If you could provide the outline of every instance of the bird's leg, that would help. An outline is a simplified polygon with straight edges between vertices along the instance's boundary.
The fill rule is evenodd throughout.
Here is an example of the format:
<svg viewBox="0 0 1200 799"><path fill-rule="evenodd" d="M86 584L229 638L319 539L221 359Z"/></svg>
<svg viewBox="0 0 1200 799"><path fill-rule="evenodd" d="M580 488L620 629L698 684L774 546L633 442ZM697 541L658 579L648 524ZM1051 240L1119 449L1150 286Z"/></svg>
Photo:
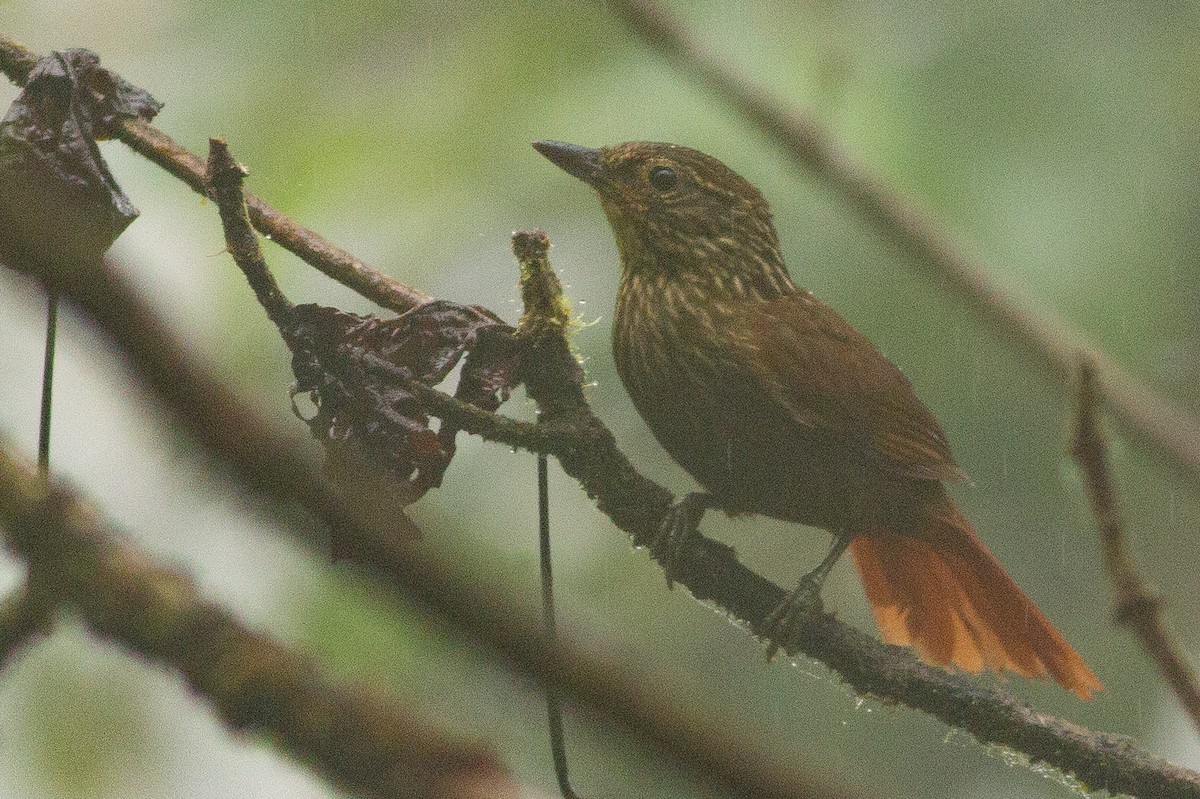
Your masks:
<svg viewBox="0 0 1200 799"><path fill-rule="evenodd" d="M853 536L842 531L837 531L830 551L818 566L802 577L798 585L775 609L765 621L764 634L770 641L767 657L772 661L783 643L789 642L798 627L811 613L820 609L821 603L819 592L830 570L847 548Z"/></svg>
<svg viewBox="0 0 1200 799"><path fill-rule="evenodd" d="M690 492L670 508L662 520L657 534L650 546L652 553L664 568L669 589L673 588L674 579L680 558L691 541L698 533L698 526L707 509L713 506L714 498L710 494L703 492Z"/></svg>

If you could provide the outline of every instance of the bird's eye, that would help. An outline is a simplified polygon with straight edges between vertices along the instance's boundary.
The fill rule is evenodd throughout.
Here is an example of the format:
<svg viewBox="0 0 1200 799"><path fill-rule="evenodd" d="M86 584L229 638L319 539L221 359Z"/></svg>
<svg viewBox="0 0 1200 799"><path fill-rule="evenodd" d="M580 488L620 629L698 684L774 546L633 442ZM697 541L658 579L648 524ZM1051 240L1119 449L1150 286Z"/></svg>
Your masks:
<svg viewBox="0 0 1200 799"><path fill-rule="evenodd" d="M678 178L674 170L664 166L653 168L648 176L648 180L651 186L656 190L662 192L670 191L675 188L678 182Z"/></svg>

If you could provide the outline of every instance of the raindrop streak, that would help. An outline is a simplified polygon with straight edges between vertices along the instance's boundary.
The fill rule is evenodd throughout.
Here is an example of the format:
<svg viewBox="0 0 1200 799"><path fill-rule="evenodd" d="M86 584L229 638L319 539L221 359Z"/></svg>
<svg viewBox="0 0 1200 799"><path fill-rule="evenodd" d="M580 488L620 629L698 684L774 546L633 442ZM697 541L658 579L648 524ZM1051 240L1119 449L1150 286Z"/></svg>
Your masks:
<svg viewBox="0 0 1200 799"><path fill-rule="evenodd" d="M1061 525L1059 528L1060 558L1060 570L1064 572L1068 569L1067 546L1067 534L1065 529Z"/></svg>

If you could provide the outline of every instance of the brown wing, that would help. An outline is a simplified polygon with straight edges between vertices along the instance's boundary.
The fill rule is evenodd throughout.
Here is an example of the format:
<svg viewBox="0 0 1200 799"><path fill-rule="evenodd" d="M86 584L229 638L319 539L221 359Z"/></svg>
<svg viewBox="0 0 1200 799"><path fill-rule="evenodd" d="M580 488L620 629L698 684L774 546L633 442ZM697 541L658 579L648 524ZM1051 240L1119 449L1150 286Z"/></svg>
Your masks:
<svg viewBox="0 0 1200 799"><path fill-rule="evenodd" d="M864 447L884 469L895 474L919 479L960 480L967 477L955 462L939 422L917 397L908 379L867 339L832 309L803 291L788 297L757 303L744 316L749 368L778 402L792 412L800 424L840 434Z"/></svg>

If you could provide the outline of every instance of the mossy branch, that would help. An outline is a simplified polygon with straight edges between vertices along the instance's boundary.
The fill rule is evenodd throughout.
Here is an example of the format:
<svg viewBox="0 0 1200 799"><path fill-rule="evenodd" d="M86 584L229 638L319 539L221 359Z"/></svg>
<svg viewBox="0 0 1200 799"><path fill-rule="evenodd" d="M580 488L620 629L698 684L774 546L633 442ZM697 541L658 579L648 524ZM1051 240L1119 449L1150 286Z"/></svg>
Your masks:
<svg viewBox="0 0 1200 799"><path fill-rule="evenodd" d="M592 659L542 641L536 623L524 623L459 575L445 573L413 551L398 549L394 539L315 478L300 450L274 434L199 366L142 303L108 271L58 270L44 276L49 285L77 304L125 352L138 375L212 452L236 466L242 481L280 502L298 501L322 518L342 520L360 548L363 562L391 585L434 608L523 669L556 686L567 695L627 725L722 784L760 796L814 795L812 786L770 768L716 731L698 732L694 720L679 719L671 706ZM1165 799L1200 796L1200 775L1151 756L1124 737L1090 731L1035 710L1007 694L918 662L908 650L887 646L823 613L814 616L798 637L799 650L829 666L857 691L914 707L971 733L982 742L1002 744L1077 777L1092 789ZM527 358L521 375L547 423L535 426L487 413L427 389L431 412L495 440L553 454L617 525L641 545L651 540L674 497L636 471L585 402L578 366L560 330L543 325L534 357ZM678 580L699 598L719 605L753 632L761 632L766 615L783 599L783 590L738 562L729 547L702 537L679 565ZM380 274L249 196L245 206L254 225L314 265L384 306L404 310L429 298ZM147 123L127 123L123 140L201 192L206 191L203 163ZM14 43L0 39L0 66L27 61ZM526 257L527 268L542 268Z"/></svg>

